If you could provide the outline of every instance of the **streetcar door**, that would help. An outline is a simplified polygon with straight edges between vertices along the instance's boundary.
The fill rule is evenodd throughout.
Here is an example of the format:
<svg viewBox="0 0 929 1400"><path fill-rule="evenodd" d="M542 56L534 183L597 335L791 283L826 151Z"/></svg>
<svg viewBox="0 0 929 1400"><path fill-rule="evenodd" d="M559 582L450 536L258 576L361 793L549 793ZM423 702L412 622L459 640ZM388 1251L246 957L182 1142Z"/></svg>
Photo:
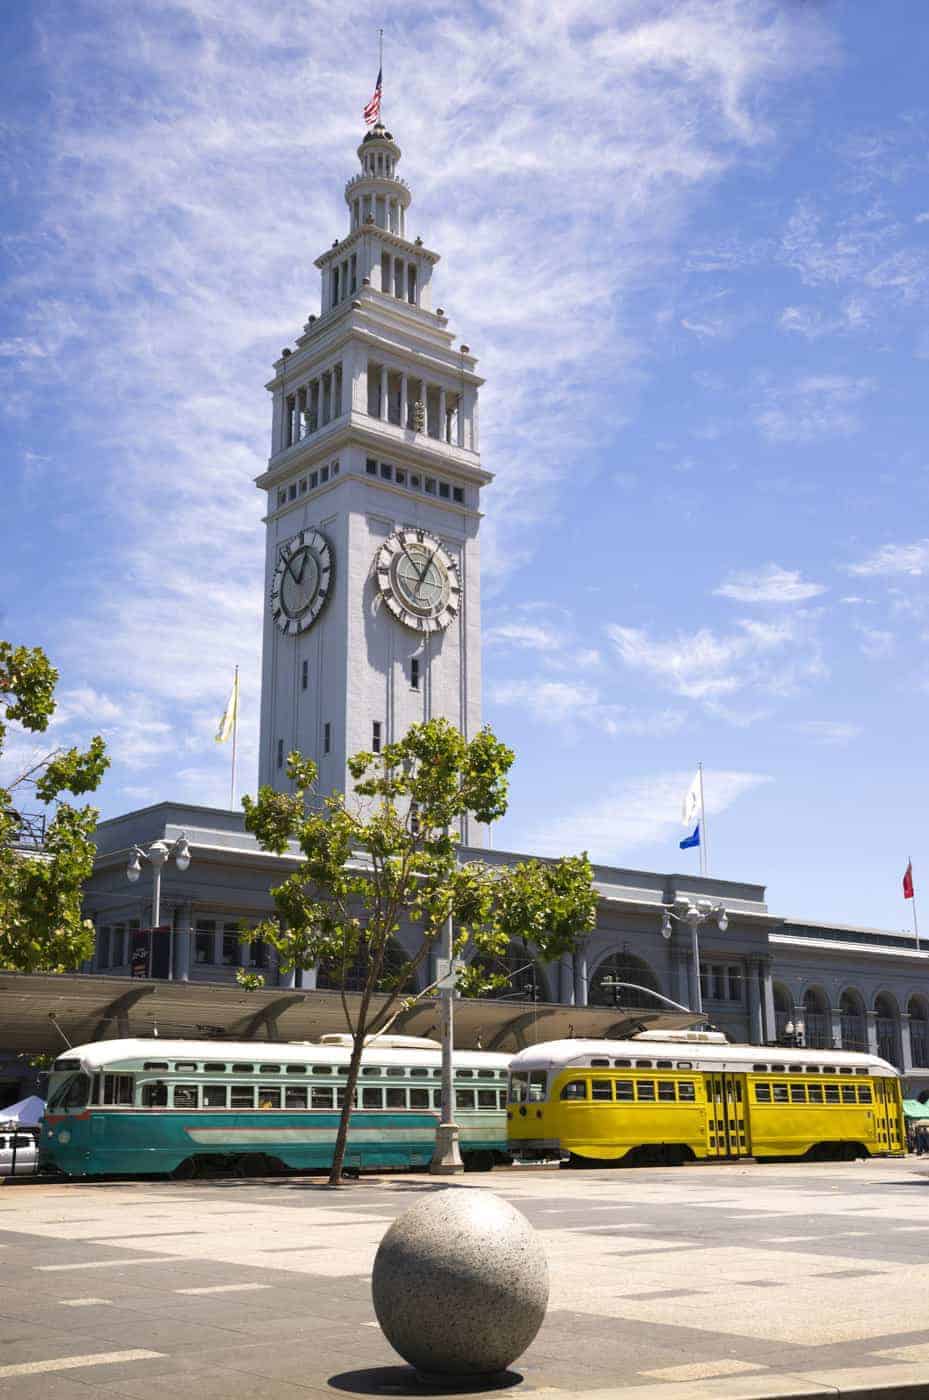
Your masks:
<svg viewBox="0 0 929 1400"><path fill-rule="evenodd" d="M723 1074L708 1074L704 1077L707 1108L706 1120L707 1140L707 1156L711 1158L716 1157L723 1157L727 1155L726 1144L724 1078Z"/></svg>
<svg viewBox="0 0 929 1400"><path fill-rule="evenodd" d="M713 1073L705 1076L705 1089L707 1101L707 1144L709 1157L734 1158L748 1155L749 1150L745 1106L746 1087L744 1077L725 1073Z"/></svg>
<svg viewBox="0 0 929 1400"><path fill-rule="evenodd" d="M876 1101L876 1116L879 1132L880 1146L887 1151L900 1150L899 1120L893 1082L883 1078L877 1078L873 1081Z"/></svg>

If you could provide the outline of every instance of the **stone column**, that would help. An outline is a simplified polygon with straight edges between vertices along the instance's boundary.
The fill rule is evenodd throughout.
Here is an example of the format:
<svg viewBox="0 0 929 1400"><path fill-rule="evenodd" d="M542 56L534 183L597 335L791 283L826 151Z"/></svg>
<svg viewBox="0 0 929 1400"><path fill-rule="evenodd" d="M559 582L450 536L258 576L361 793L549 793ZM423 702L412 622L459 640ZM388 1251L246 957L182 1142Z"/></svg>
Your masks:
<svg viewBox="0 0 929 1400"><path fill-rule="evenodd" d="M447 425L447 407L446 392L443 387L439 387L439 404L438 408L439 424L438 422L440 440L447 441L448 434Z"/></svg>
<svg viewBox="0 0 929 1400"><path fill-rule="evenodd" d="M836 1049L842 1049L842 1018L840 1009L833 1008L830 1013L831 1023L831 1027L832 1047Z"/></svg>
<svg viewBox="0 0 929 1400"><path fill-rule="evenodd" d="M317 969L314 965L314 967L303 970L301 985L303 990L315 990L317 985Z"/></svg>
<svg viewBox="0 0 929 1400"><path fill-rule="evenodd" d="M562 1003L569 1005L575 1005L574 961L571 953L565 953L560 960L559 971L560 988L559 993L559 998Z"/></svg>
<svg viewBox="0 0 929 1400"><path fill-rule="evenodd" d="M878 1041L876 1021L877 1019L875 1012L871 1011L866 1011L866 1024L868 1048L869 1054L878 1055Z"/></svg>
<svg viewBox="0 0 929 1400"><path fill-rule="evenodd" d="M575 1005L583 1007L588 1005L588 955L586 947L581 947L574 954Z"/></svg>
<svg viewBox="0 0 929 1400"><path fill-rule="evenodd" d="M751 958L747 962L748 976L749 1022L751 1043L759 1045L764 1044L764 1033L761 994L759 959Z"/></svg>
<svg viewBox="0 0 929 1400"><path fill-rule="evenodd" d="M342 362L337 360L333 370L333 394L332 417L339 418L342 414L343 377Z"/></svg>
<svg viewBox="0 0 929 1400"><path fill-rule="evenodd" d="M903 1012L900 1017L900 1036L902 1063L902 1073L910 1073L913 1068L912 1048L910 1030L910 1016Z"/></svg>
<svg viewBox="0 0 929 1400"><path fill-rule="evenodd" d="M404 371L401 375L400 406L400 424L402 428L406 429L408 421L408 376Z"/></svg>
<svg viewBox="0 0 929 1400"><path fill-rule="evenodd" d="M777 1030L773 989L772 960L771 955L767 955L760 960L761 966L763 1013L764 1027L764 1043L774 1045L777 1040Z"/></svg>
<svg viewBox="0 0 929 1400"><path fill-rule="evenodd" d="M380 372L380 415L381 420L386 421L388 417L388 370L386 366L382 364Z"/></svg>
<svg viewBox="0 0 929 1400"><path fill-rule="evenodd" d="M190 931L192 919L192 904L189 902L178 906L175 932L174 967L174 979L185 982L189 981L190 963Z"/></svg>

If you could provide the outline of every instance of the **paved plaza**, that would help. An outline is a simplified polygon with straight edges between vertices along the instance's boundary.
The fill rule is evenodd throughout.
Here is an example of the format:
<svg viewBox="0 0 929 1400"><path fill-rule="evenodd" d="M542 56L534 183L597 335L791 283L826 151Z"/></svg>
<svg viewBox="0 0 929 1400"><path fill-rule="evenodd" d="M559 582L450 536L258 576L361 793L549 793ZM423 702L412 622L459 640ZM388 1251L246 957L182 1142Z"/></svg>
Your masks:
<svg viewBox="0 0 929 1400"><path fill-rule="evenodd" d="M519 1393L561 1397L757 1396L853 1393L857 1386L898 1387L929 1380L929 1168L912 1159L831 1166L750 1164L639 1171L502 1170L441 1185L423 1175L367 1178L332 1193L313 1178L85 1184L8 1184L0 1189L0 1394L23 1400L181 1400L305 1400L311 1395L429 1396L387 1344L374 1319L368 1282L376 1246L393 1217L430 1190L492 1189L517 1205L542 1234L552 1273L551 1304L543 1329L510 1378Z"/></svg>

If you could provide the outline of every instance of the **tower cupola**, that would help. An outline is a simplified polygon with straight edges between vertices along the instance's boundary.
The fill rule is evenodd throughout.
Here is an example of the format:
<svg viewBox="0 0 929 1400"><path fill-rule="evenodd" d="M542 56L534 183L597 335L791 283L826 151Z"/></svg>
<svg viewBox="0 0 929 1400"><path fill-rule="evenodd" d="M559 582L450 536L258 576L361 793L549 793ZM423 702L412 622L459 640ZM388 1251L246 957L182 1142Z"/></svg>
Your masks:
<svg viewBox="0 0 929 1400"><path fill-rule="evenodd" d="M405 214L412 197L408 185L395 173L402 152L390 132L379 121L364 137L357 150L362 172L353 177L345 187L345 198L350 212L350 232L371 223L400 237L405 237Z"/></svg>

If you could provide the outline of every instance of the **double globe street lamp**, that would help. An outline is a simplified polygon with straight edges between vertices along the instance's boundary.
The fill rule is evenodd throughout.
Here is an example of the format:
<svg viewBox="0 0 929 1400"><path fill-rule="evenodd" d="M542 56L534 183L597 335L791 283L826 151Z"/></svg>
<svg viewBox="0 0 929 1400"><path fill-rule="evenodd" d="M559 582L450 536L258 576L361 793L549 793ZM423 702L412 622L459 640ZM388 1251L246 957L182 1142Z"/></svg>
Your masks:
<svg viewBox="0 0 929 1400"><path fill-rule="evenodd" d="M692 976L691 1009L696 1012L703 1012L703 1004L700 973L699 930L707 921L714 920L720 932L725 932L728 927L728 914L723 905L707 899L691 900L681 897L672 904L663 906L661 933L665 939L670 939L673 931L673 920L689 927L691 932Z"/></svg>
<svg viewBox="0 0 929 1400"><path fill-rule="evenodd" d="M131 850L126 872L128 880L134 883L139 880L141 873L141 861L146 860L151 864L153 873L153 889L151 927L156 930L160 924L161 872L169 858L173 856L177 869L182 872L187 870L191 862L191 855L186 836L183 832L172 844L159 840L151 843L147 849L134 845Z"/></svg>

